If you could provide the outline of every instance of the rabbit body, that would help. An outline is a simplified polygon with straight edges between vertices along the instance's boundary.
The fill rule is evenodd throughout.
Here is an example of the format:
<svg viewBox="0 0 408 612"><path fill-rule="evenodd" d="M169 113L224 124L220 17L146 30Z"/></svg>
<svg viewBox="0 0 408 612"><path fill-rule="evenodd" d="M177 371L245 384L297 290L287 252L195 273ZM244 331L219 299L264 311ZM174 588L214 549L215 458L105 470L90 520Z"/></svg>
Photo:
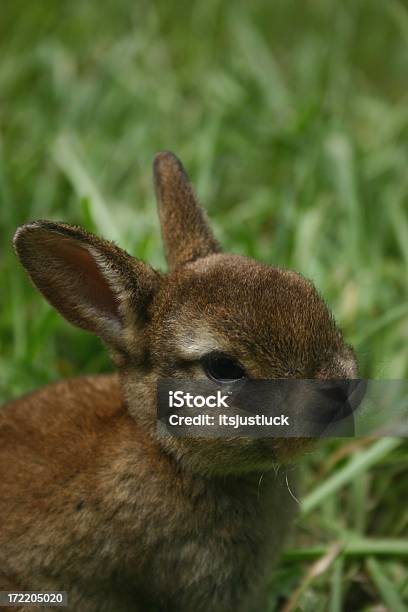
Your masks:
<svg viewBox="0 0 408 612"><path fill-rule="evenodd" d="M80 612L157 610L191 611L245 611L255 609L271 567L293 515L294 505L282 474L267 472L259 483L259 476L206 478L186 472L149 437L126 410L118 376L100 376L61 382L31 394L29 405L26 398L11 403L0 415L2 494L0 501L0 566L5 576L16 577L19 590L66 590L69 597L69 609ZM0 590L6 590L0 575Z"/></svg>
<svg viewBox="0 0 408 612"><path fill-rule="evenodd" d="M157 383L162 379L222 380L227 379L310 378L354 378L357 370L352 349L347 346L328 309L310 281L293 272L272 267L241 257L221 253L179 161L170 152L157 155L153 171L169 273L162 275L113 244L76 227L42 220L19 228L14 241L17 254L35 286L68 321L100 336L109 350L119 374L64 381L43 388L7 405L0 413L0 590L66 590L72 612L193 612L248 612L265 610L264 598L271 567L293 520L295 505L285 471L276 465L289 462L308 445L301 439L199 439L162 436L157 429Z"/></svg>

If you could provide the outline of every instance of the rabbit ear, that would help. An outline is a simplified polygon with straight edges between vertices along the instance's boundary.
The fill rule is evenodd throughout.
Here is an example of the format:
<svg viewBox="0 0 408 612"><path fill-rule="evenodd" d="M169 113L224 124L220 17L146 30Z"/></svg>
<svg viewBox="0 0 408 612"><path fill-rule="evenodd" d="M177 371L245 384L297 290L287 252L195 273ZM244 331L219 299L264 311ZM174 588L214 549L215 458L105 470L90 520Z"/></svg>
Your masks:
<svg viewBox="0 0 408 612"><path fill-rule="evenodd" d="M14 238L14 245L19 258L35 285L52 305L70 322L84 329L98 334L106 343L119 350L130 350L129 343L134 342L135 336L145 320L147 306L159 282L159 275L144 263L135 259L113 244L88 233L81 229L64 224L40 221L18 228Z"/></svg>
<svg viewBox="0 0 408 612"><path fill-rule="evenodd" d="M174 154L167 152L161 152L156 155L154 162L154 179L164 245L167 259L170 270L202 257L215 253L221 250L211 231L205 214L199 205L185 171L181 163Z"/></svg>

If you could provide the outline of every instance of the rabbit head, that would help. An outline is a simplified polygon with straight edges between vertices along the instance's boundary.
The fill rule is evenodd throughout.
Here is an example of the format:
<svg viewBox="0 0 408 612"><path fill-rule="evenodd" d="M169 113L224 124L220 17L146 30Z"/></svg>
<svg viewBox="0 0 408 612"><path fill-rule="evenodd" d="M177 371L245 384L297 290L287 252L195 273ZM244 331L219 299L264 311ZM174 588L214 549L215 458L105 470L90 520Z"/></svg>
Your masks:
<svg viewBox="0 0 408 612"><path fill-rule="evenodd" d="M354 378L358 372L352 349L346 344L331 314L311 282L294 272L269 266L240 256L223 254L196 199L182 165L172 153L157 154L154 164L154 178L163 238L169 269L167 274L159 273L114 245L79 228L47 221L34 222L18 229L14 242L17 253L33 282L48 300L68 321L100 336L107 346L119 370L129 413L147 429L146 435L156 436L161 447L194 470L218 473L238 472L270 468L276 460L287 460L302 447L302 441L294 439L279 440L217 439L211 440L160 438L156 431L156 384L162 378L202 379L209 376L217 380L247 377L256 379L297 378L317 379Z"/></svg>

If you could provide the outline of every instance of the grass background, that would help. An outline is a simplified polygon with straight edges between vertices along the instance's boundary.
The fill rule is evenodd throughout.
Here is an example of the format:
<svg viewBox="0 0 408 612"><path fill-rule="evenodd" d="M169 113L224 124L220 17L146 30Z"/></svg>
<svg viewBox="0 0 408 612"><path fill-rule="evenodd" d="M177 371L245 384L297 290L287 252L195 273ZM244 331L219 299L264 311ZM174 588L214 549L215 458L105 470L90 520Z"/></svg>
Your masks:
<svg viewBox="0 0 408 612"><path fill-rule="evenodd" d="M198 2L106 0L102 3L2 0L0 22L0 395L2 401L62 377L111 369L98 340L69 326L32 290L10 247L16 226L39 217L79 224L108 238L161 269L165 267L151 181L151 159L157 150L172 149L182 158L211 217L217 235L227 250L298 270L316 282L358 353L363 376L377 378L408 378L408 181L407 162L408 112L408 2L400 0L346 0ZM347 445L330 442L306 460L302 513L289 551L272 578L270 610L403 610L408 591L406 560L407 447L398 440L360 441Z"/></svg>

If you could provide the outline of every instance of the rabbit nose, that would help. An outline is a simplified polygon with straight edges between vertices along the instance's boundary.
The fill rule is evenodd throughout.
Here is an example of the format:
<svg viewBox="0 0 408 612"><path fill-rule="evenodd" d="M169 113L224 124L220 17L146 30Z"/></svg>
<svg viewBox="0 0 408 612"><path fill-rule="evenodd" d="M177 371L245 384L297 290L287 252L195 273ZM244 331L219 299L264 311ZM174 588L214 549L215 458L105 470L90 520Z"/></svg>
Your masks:
<svg viewBox="0 0 408 612"><path fill-rule="evenodd" d="M350 436L354 435L355 430L354 423L354 413L363 399L366 387L366 382L361 379L347 379L343 380L329 380L319 382L318 393L320 400L316 402L313 412L313 420L316 425L316 433L320 432L326 435L343 435Z"/></svg>
<svg viewBox="0 0 408 612"><path fill-rule="evenodd" d="M344 380L334 380L322 385L320 391L323 397L327 399L332 403L343 406L345 412L350 414L356 410L363 400L366 390L366 381L362 379L346 379Z"/></svg>
<svg viewBox="0 0 408 612"><path fill-rule="evenodd" d="M349 386L348 381L341 381L327 385L328 384L322 385L320 392L323 396L331 402L341 403L345 403L348 399L349 395Z"/></svg>

